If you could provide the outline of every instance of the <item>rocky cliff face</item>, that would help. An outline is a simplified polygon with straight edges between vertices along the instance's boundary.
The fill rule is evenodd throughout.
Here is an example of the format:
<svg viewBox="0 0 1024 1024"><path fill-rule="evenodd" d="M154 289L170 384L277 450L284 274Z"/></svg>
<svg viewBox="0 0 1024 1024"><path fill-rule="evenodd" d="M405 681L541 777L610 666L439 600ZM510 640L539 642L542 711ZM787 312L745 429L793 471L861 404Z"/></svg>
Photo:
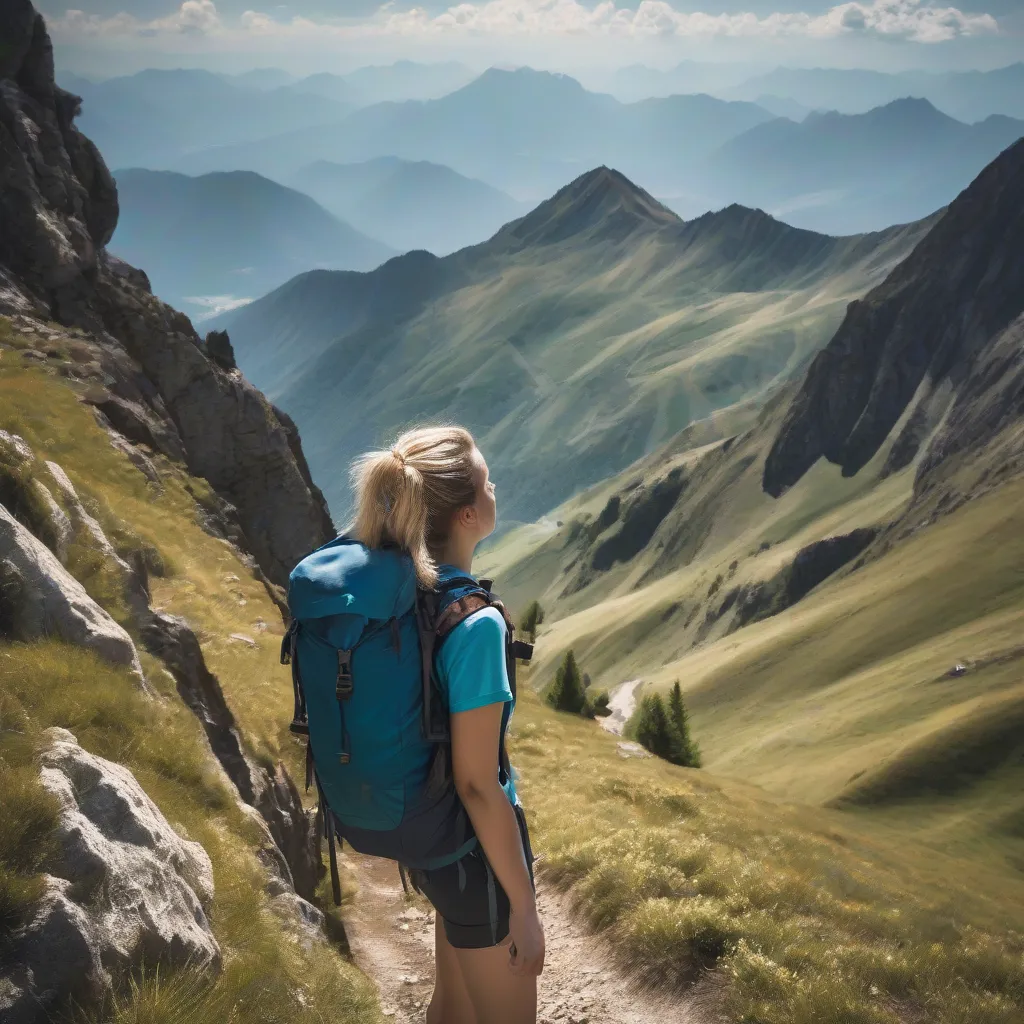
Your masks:
<svg viewBox="0 0 1024 1024"><path fill-rule="evenodd" d="M953 454L987 445L1020 414L1020 387L1011 385L1024 371L1020 341L1024 308L1024 139L1003 153L955 200L939 223L885 282L849 308L846 319L829 345L815 359L768 456L763 479L764 490L776 497L793 484L822 456L841 466L845 475L854 475L874 457L888 437L893 441L884 470L901 470L923 451L917 482L919 494L941 463Z"/></svg>
<svg viewBox="0 0 1024 1024"><path fill-rule="evenodd" d="M118 221L116 187L98 150L73 126L81 101L55 85L52 49L43 19L28 0L11 0L0 7L0 36L5 44L0 56L0 312L23 312L88 330L98 343L98 356L109 384L97 402L136 439L183 458L192 474L204 477L236 511L244 543L271 580L282 585L293 565L333 531L323 501L307 475L292 424L283 424L265 398L223 359L213 359L187 317L152 297L145 275L104 252Z"/></svg>
<svg viewBox="0 0 1024 1024"><path fill-rule="evenodd" d="M325 503L309 476L297 430L235 369L227 337L200 338L187 318L151 296L146 275L105 253L119 216L116 189L99 152L74 126L80 101L55 85L52 50L43 19L28 0L0 3L0 315L0 328L22 343L4 351L72 381L79 400L92 408L114 447L128 458L158 495L172 477L197 498L196 514L205 530L243 549L242 560L265 583L283 585L295 562L334 533ZM313 824L285 767L255 759L189 624L152 608L144 550L117 552L61 467L14 433L0 432L0 642L35 643L54 636L131 670L146 698L158 699L149 679L155 657L174 678L180 697L202 725L210 752L261 837L255 852L266 868L270 905L307 943L322 941L322 916L303 897L313 897L321 869ZM71 735L57 729L42 754L42 785L60 802L60 826L45 864L45 891L31 918L4 940L0 979L0 1019L33 1023L72 999L94 1007L140 966L218 968L222 956L205 915L214 889L209 859L201 846L178 836L127 769L81 750ZM87 551L120 593L105 604L122 608L121 626L81 585L70 550ZM205 478L214 492L188 476Z"/></svg>

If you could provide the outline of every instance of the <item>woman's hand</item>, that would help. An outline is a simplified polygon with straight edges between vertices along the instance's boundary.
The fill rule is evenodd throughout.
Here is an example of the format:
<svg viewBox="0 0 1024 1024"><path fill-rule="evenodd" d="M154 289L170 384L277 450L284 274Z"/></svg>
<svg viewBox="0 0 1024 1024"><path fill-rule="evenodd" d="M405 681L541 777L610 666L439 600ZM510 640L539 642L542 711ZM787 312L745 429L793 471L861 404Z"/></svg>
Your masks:
<svg viewBox="0 0 1024 1024"><path fill-rule="evenodd" d="M510 969L516 976L539 976L543 970L545 954L545 939L542 924L535 905L528 911L517 913L513 910L510 915L510 932L512 939L510 946Z"/></svg>

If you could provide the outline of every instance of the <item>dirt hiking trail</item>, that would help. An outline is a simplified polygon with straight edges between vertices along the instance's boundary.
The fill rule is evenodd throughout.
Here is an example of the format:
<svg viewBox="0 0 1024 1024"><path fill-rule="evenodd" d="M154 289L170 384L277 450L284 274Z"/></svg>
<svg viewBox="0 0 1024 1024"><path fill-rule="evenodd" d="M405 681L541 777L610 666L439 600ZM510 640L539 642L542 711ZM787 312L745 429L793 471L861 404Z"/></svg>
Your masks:
<svg viewBox="0 0 1024 1024"><path fill-rule="evenodd" d="M613 963L606 946L572 913L568 899L543 883L538 879L538 901L546 936L546 964L539 982L538 1024L717 1024L724 1019L711 1010L716 985L711 981L682 996L658 995L632 984ZM344 918L354 961L378 986L385 1018L398 1024L423 1024L433 984L433 909L417 895L406 899L395 864L380 859L365 857L346 851L343 859L358 880L359 892Z"/></svg>

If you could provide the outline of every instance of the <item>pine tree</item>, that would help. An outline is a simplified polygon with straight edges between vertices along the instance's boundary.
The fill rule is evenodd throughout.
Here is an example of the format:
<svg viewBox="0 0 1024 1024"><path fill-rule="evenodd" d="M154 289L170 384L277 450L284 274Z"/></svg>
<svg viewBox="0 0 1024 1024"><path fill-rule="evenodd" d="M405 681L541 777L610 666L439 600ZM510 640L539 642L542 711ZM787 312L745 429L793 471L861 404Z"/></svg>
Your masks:
<svg viewBox="0 0 1024 1024"><path fill-rule="evenodd" d="M555 682L548 694L548 703L557 710L578 714L583 711L585 703L585 695L579 670L572 650L569 650L557 671Z"/></svg>
<svg viewBox="0 0 1024 1024"><path fill-rule="evenodd" d="M660 695L655 694L646 696L642 700L639 720L636 733L638 742L652 753L664 759L668 760L673 752L674 742L673 731L664 704Z"/></svg>
<svg viewBox="0 0 1024 1024"><path fill-rule="evenodd" d="M688 767L700 768L701 760L699 747L690 735L689 718L682 695L680 683L676 679L670 693L669 704L669 718L674 737L673 763Z"/></svg>
<svg viewBox="0 0 1024 1024"><path fill-rule="evenodd" d="M678 681L671 690L667 709L660 695L648 695L642 699L636 734L638 742L655 755L678 765L689 767L700 767L700 755L699 748L689 735L689 722Z"/></svg>

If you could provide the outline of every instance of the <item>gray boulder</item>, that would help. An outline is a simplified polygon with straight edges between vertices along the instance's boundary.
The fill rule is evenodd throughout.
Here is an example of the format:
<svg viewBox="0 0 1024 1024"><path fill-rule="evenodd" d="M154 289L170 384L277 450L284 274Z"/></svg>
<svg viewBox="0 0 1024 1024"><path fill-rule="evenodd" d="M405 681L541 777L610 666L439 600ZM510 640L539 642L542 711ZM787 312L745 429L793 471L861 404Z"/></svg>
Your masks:
<svg viewBox="0 0 1024 1024"><path fill-rule="evenodd" d="M111 663L128 667L143 678L138 654L131 638L87 593L80 583L72 577L48 548L0 506L0 622L11 633L25 639L55 634L69 642L89 648Z"/></svg>
<svg viewBox="0 0 1024 1024"><path fill-rule="evenodd" d="M213 897L212 865L203 847L178 835L127 769L84 751L66 729L48 730L49 745L42 755L41 783L59 800L61 811L54 849L45 866L48 889L32 920L15 937L15 944L0 973L0 1016L6 1024L37 1024L72 1000L93 1004L140 966L220 968L220 951L204 911Z"/></svg>

